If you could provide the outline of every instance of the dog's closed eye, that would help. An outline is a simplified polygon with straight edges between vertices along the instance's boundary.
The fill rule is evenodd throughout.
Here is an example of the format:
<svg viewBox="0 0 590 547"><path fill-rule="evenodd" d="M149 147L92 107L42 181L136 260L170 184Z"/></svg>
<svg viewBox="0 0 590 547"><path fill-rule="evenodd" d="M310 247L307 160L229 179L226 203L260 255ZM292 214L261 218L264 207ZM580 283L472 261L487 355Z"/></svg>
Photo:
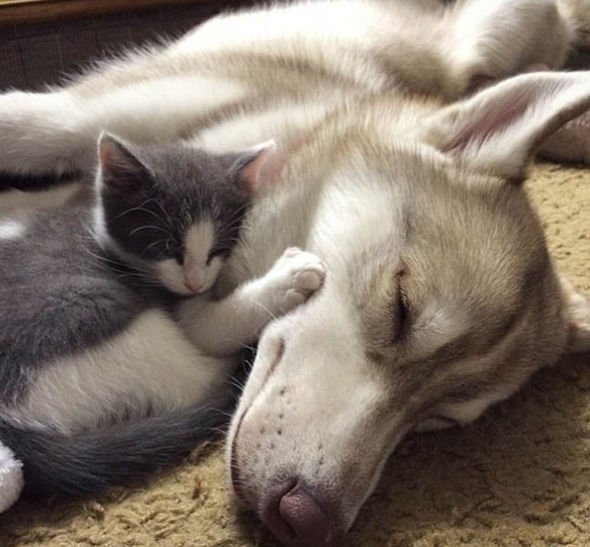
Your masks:
<svg viewBox="0 0 590 547"><path fill-rule="evenodd" d="M395 298L393 315L394 331L394 341L399 342L408 332L411 321L411 308L407 294L404 288L403 280L406 274L405 270L400 270L397 274L397 293Z"/></svg>

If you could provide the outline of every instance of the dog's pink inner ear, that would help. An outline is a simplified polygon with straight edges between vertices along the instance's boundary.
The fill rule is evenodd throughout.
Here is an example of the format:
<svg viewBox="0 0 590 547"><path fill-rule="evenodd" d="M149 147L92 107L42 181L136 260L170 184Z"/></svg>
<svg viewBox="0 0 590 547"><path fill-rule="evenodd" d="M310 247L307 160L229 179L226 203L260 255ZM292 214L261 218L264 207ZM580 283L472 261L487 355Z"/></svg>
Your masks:
<svg viewBox="0 0 590 547"><path fill-rule="evenodd" d="M473 115L462 121L462 125L442 148L443 153L455 150L463 151L470 146L481 146L488 140L493 139L507 128L517 124L524 116L531 103L531 94L535 90L520 90L513 96L511 101L503 105L491 105L473 113Z"/></svg>
<svg viewBox="0 0 590 547"><path fill-rule="evenodd" d="M423 138L443 152L477 169L512 180L522 180L529 160L543 140L569 121L585 112L590 106L590 72L566 73L541 72L523 75L500 83L482 91L470 98L442 110L427 120Z"/></svg>

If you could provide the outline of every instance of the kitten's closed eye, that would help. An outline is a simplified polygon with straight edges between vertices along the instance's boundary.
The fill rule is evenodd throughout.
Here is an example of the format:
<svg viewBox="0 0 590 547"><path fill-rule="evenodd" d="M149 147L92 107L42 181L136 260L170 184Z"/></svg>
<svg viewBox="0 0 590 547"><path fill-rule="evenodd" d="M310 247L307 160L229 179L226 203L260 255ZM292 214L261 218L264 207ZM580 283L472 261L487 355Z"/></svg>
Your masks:
<svg viewBox="0 0 590 547"><path fill-rule="evenodd" d="M177 264L181 266L184 264L185 258L185 252L184 245L178 241L170 239L166 244L166 256L163 258L170 258L176 261Z"/></svg>
<svg viewBox="0 0 590 547"><path fill-rule="evenodd" d="M406 274L405 270L401 270L397 275L397 293L395 307L396 305L396 313L394 315L394 340L398 341L406 334L410 324L410 305L407 294L404 287L404 278Z"/></svg>
<svg viewBox="0 0 590 547"><path fill-rule="evenodd" d="M209 253L207 258L206 265L208 266L212 263L213 259L217 257L221 257L228 252L228 250L221 247L213 247L211 251Z"/></svg>

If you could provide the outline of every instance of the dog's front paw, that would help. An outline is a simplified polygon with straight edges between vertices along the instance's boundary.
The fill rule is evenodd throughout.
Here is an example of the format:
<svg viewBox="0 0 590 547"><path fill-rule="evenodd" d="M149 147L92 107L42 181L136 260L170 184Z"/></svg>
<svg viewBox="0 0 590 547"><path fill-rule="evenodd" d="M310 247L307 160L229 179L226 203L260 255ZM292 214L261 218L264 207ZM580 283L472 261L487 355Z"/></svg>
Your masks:
<svg viewBox="0 0 590 547"><path fill-rule="evenodd" d="M269 293L272 302L271 306L273 314L277 315L285 313L303 303L314 293L322 287L326 274L326 270L320 259L315 255L294 247L287 249L274 265L265 278L267 283L265 288Z"/></svg>

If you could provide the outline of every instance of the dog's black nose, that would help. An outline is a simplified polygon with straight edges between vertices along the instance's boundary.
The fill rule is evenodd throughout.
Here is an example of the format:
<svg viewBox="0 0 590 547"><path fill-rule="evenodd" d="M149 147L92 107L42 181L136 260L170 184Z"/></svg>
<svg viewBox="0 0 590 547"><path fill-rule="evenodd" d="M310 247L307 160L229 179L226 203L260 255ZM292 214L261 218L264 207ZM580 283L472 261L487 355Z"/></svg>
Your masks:
<svg viewBox="0 0 590 547"><path fill-rule="evenodd" d="M333 545L334 537L332 526L328 517L316 500L298 481L284 493L270 499L262 514L263 521L283 544L290 547L329 547Z"/></svg>

